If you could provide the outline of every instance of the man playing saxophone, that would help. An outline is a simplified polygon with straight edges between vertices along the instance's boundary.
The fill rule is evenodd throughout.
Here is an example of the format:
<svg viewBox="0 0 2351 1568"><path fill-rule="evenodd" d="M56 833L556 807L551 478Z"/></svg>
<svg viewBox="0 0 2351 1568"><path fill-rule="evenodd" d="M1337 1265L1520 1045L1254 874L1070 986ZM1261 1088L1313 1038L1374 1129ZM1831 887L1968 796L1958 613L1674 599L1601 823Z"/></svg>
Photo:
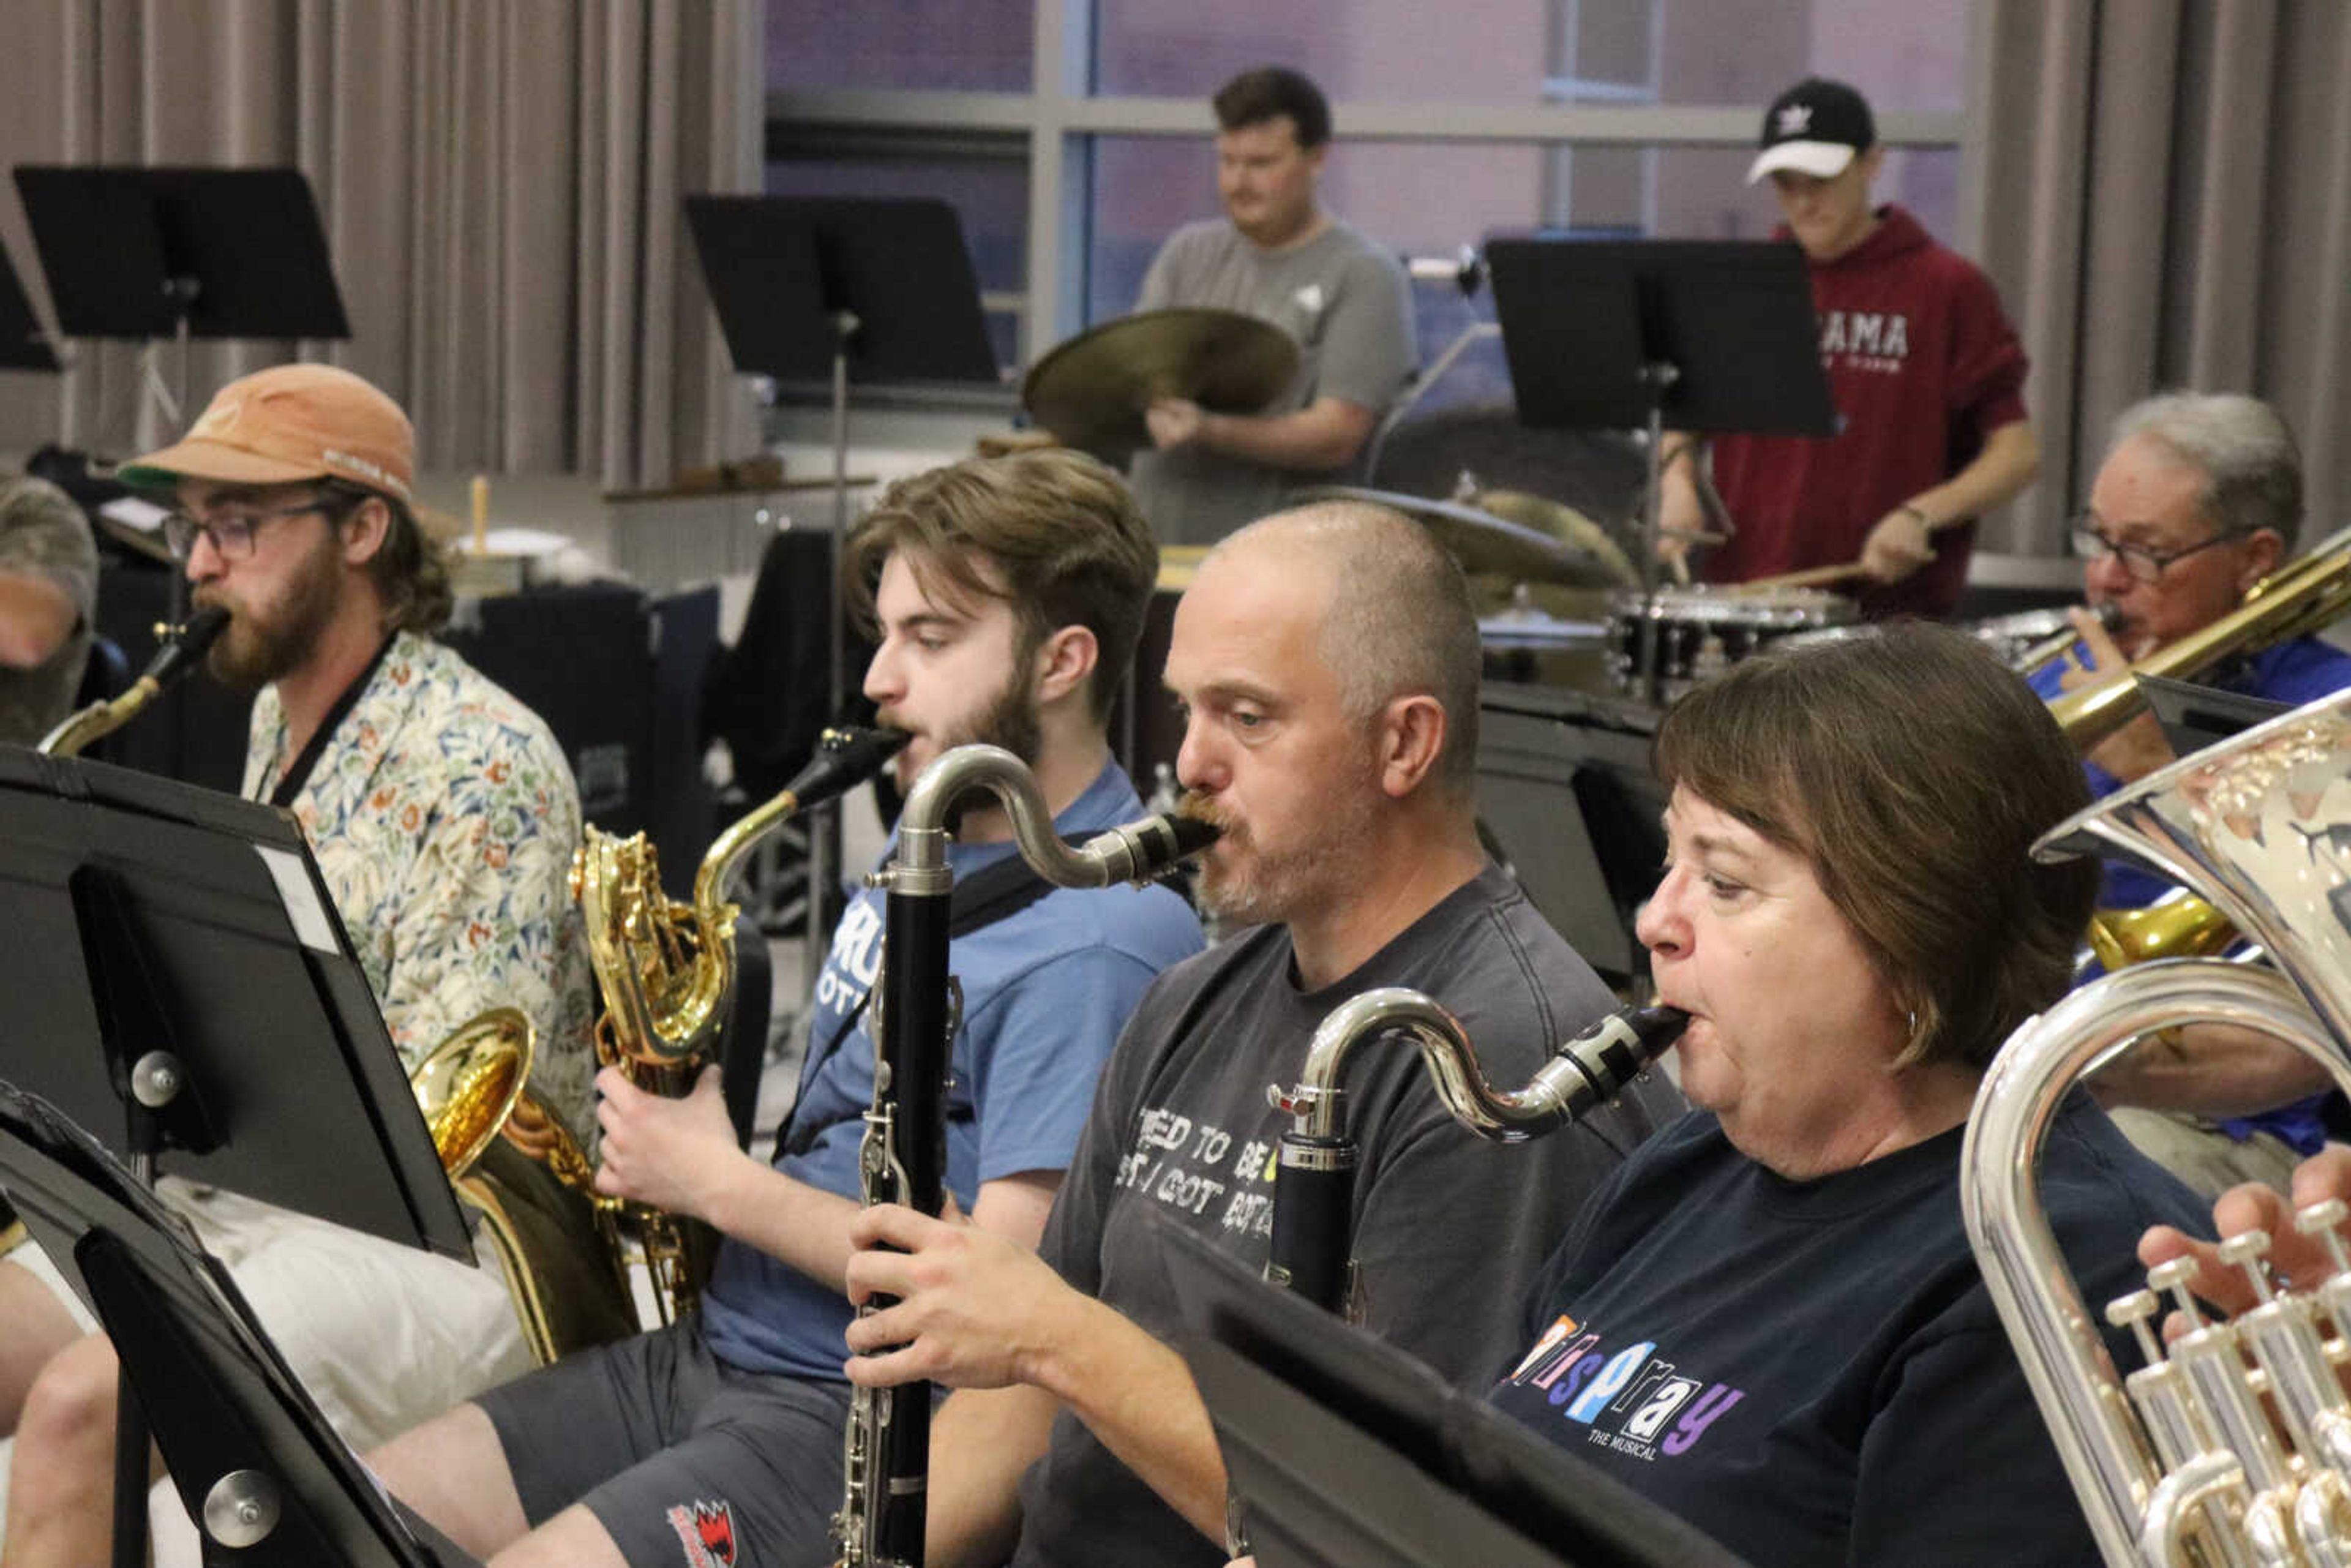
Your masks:
<svg viewBox="0 0 2351 1568"><path fill-rule="evenodd" d="M1460 572L1420 527L1385 508L1338 502L1277 515L1234 534L1209 553L1178 610L1165 680L1190 715L1178 764L1193 809L1223 830L1200 863L1203 904L1245 930L1160 979L1119 1041L1038 1257L967 1224L893 1206L869 1209L854 1229L862 1250L848 1268L853 1295L903 1298L851 1327L852 1377L876 1385L928 1378L953 1386L931 1436L929 1562L1220 1563L1226 1478L1203 1405L1165 1335L1174 1325L1174 1291L1154 1221L1173 1220L1254 1267L1268 1259L1275 1146L1287 1118L1266 1101L1268 1085L1296 1082L1316 1025L1334 1005L1377 985L1422 988L1463 1019L1498 1079L1523 1080L1549 1047L1610 1009L1614 999L1479 845L1473 810L1479 643ZM1533 1263L1592 1188L1677 1102L1661 1078L1571 1131L1520 1150L1488 1145L1456 1129L1414 1056L1363 1061L1348 1086L1364 1151L1355 1233L1365 1322L1460 1380L1481 1380Z"/></svg>
<svg viewBox="0 0 2351 1568"><path fill-rule="evenodd" d="M841 1440L852 1393L840 1370L851 1310L841 1292L860 1185L856 1158L875 1077L868 1005L882 950L882 894L869 888L850 901L818 984L808 1061L771 1169L738 1151L712 1068L683 1101L649 1096L610 1070L602 1077L602 1189L711 1223L726 1237L699 1318L566 1361L448 1413L372 1457L390 1487L471 1551L501 1565L818 1562L842 1492ZM879 640L864 685L883 723L913 736L894 762L902 789L951 746L993 742L1027 762L1065 835L1119 826L1143 814L1134 787L1108 753L1106 719L1136 643L1157 565L1147 526L1114 474L1083 455L1052 450L962 462L892 486L851 541L848 588ZM1200 948L1198 924L1178 896L1162 888L1044 892L956 937L949 956L962 995L948 1105L947 1183L974 1224L1022 1251L1034 1247L1117 1030L1157 972ZM1008 819L993 802L967 810L948 855L959 889L1018 864Z"/></svg>
<svg viewBox="0 0 2351 1568"><path fill-rule="evenodd" d="M2219 622L2285 559L2303 520L2303 479L2297 445L2282 419L2262 401L2239 394L2170 393L2143 401L2119 416L2074 538L2090 604L2113 606L2119 618L2111 633L2085 611L2074 613L2085 656L2079 664L2057 664L2034 678L2044 698L2085 686ZM2197 1025L2145 1042L2093 1082L2131 1139L2209 1197L2247 1178L2283 1186L2295 1158L2315 1152L2325 1136L2317 1112L2327 1084L2304 1056L2246 1031ZM2199 677L2220 689L2297 706L2351 685L2351 655L2311 636L2297 636L2231 659ZM2155 716L2143 715L2092 750L2085 771L2100 798L2175 759ZM2138 910L2172 892L2174 884L2139 867L2108 863L2100 907Z"/></svg>
<svg viewBox="0 0 2351 1568"><path fill-rule="evenodd" d="M309 841L397 1046L411 1067L454 1029L492 1004L519 1006L537 1025L539 1092L568 1118L585 1120L591 980L564 876L580 826L575 787L560 748L540 719L428 636L450 609L447 572L413 508L413 433L399 406L360 377L325 365L282 365L226 385L181 443L124 467L123 478L176 501L165 530L202 606L225 606L232 619L207 654L214 676L260 691L252 716L244 790L291 810ZM166 1192L225 1262L323 1410L351 1442L374 1442L530 1363L496 1265L477 1270L225 1194L199 1194L166 1180ZM116 1376L112 1352L61 1287L15 1263L0 1263L0 1420L16 1427L5 1563L79 1564L104 1559ZM24 1396L25 1364L60 1349Z"/></svg>

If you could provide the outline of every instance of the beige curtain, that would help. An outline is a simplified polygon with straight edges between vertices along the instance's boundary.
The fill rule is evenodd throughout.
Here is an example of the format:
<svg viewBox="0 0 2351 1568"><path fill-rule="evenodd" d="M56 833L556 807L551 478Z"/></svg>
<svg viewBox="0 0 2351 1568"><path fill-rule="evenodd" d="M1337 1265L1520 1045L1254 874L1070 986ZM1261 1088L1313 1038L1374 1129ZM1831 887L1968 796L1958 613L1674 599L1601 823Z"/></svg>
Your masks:
<svg viewBox="0 0 2351 1568"><path fill-rule="evenodd" d="M2046 455L2037 493L2010 510L1991 548L2055 553L2065 513L2085 495L2111 418L2134 400L2162 388L2252 392L2275 403L2303 443L2310 496L2305 544L2351 518L2351 6L2335 0L1989 0L1992 90L1981 130L1986 152L1985 260L2011 305L2035 364L2029 395Z"/></svg>
<svg viewBox="0 0 2351 1568"><path fill-rule="evenodd" d="M349 342L197 344L188 377L193 401L243 371L294 357L331 360L378 382L412 413L427 468L585 472L613 486L661 482L678 465L735 455L756 442L754 409L734 379L694 260L681 205L684 193L758 189L762 99L759 0L49 0L12 9L10 47L0 54L0 132L14 162L297 165L317 194L353 335ZM169 435L141 387L138 348L78 341L63 379L0 375L0 446L29 447L49 438L114 456ZM13 187L0 194L0 234L42 311L47 296Z"/></svg>

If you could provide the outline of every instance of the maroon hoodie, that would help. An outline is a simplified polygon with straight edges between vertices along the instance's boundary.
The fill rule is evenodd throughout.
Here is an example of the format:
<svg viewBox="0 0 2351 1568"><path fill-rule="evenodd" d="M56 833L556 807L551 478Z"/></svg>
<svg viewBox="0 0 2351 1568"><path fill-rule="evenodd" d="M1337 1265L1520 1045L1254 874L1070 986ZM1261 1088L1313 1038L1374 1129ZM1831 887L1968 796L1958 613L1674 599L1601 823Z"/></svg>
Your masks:
<svg viewBox="0 0 2351 1568"><path fill-rule="evenodd" d="M1887 205L1866 240L1841 258L1810 266L1822 357L1840 428L1832 438L1723 435L1713 441L1713 478L1739 530L1729 543L1713 548L1704 569L1711 580L1736 581L1857 559L1869 531L1887 512L1964 468L1994 430L2026 418L2021 391L2028 361L1990 281L1972 263L1938 243L1900 206ZM1934 534L1937 559L1900 584L1868 586L1860 598L1865 615L1948 614L1961 594L1976 528L1972 519Z"/></svg>

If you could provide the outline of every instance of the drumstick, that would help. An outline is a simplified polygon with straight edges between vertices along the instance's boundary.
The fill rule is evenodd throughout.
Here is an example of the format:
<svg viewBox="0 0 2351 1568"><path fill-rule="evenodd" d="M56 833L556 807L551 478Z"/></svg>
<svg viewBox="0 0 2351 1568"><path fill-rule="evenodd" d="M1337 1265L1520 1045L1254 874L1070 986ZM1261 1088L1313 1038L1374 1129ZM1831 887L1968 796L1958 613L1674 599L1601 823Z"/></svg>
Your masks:
<svg viewBox="0 0 2351 1568"><path fill-rule="evenodd" d="M1865 574L1866 569L1860 561L1854 561L1806 569L1753 580L1731 586L1726 591L1733 594L1767 591L1777 589L1808 587L1834 582Z"/></svg>

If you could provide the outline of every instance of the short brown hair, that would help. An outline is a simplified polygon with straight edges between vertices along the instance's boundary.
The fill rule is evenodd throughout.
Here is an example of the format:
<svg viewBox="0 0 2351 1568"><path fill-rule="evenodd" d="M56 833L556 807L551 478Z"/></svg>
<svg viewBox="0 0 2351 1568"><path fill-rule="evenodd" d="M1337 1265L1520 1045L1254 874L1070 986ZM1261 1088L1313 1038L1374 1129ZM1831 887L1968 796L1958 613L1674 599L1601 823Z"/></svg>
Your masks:
<svg viewBox="0 0 2351 1568"><path fill-rule="evenodd" d="M340 525L371 497L381 500L391 513L383 541L366 567L383 606L386 628L428 634L445 625L454 607L454 593L447 559L442 547L425 532L410 504L398 497L336 478L320 480L319 490L331 521Z"/></svg>
<svg viewBox="0 0 2351 1568"><path fill-rule="evenodd" d="M1230 132L1287 116L1292 121L1296 143L1302 151L1311 151L1330 140L1332 122L1327 100L1318 87L1303 74L1284 67L1269 65L1248 70L1228 81L1211 99L1220 130Z"/></svg>
<svg viewBox="0 0 2351 1568"><path fill-rule="evenodd" d="M1981 1069L2015 1028L2066 990L2098 884L2095 860L2039 864L2028 853L2035 839L2090 801L2080 764L2040 699L1972 639L1946 628L1918 622L1892 624L1865 638L1761 653L1693 690L1668 711L1655 737L1652 764L1667 789L1683 788L1778 844L1801 854L1912 1023L1911 1040L1893 1067L1950 1060Z"/></svg>
<svg viewBox="0 0 2351 1568"><path fill-rule="evenodd" d="M893 553L904 552L925 591L964 601L1001 598L1016 612L1017 653L1023 659L1061 626L1081 625L1092 632L1099 651L1088 699L1093 718L1105 722L1132 659L1157 574L1157 552L1147 525L1122 479L1100 461L1073 451L1058 448L964 460L894 482L885 490L848 542L843 559L844 585L854 615L869 633L876 630L873 599L883 565Z"/></svg>

